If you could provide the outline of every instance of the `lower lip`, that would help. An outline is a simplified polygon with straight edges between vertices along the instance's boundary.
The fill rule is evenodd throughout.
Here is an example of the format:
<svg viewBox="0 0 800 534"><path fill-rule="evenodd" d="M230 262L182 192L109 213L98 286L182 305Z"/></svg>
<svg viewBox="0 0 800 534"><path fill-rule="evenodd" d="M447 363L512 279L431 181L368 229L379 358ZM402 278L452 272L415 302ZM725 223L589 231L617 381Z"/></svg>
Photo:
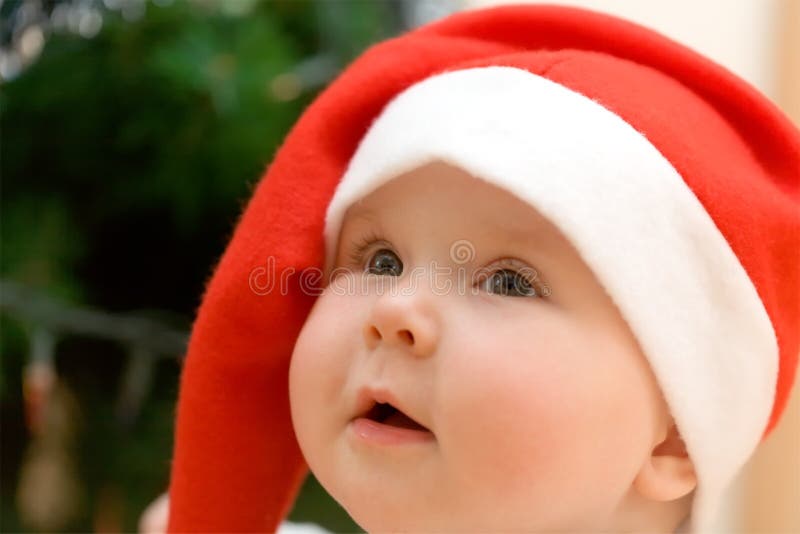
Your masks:
<svg viewBox="0 0 800 534"><path fill-rule="evenodd" d="M388 425L369 419L361 417L351 422L351 429L360 440L377 445L400 445L405 444L430 442L434 440L433 433L429 431L415 430Z"/></svg>

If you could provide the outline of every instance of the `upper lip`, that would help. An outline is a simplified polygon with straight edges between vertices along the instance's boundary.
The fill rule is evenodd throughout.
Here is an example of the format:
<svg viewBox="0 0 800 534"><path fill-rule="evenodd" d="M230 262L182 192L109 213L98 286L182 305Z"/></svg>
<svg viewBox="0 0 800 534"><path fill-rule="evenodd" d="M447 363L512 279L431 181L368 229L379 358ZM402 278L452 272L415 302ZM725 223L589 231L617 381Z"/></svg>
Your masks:
<svg viewBox="0 0 800 534"><path fill-rule="evenodd" d="M406 415L408 417L427 429L428 427L424 425L415 417L409 412L405 404L389 389L385 387L371 386L365 386L360 388L357 395L356 412L354 419L365 416L377 403L389 404Z"/></svg>

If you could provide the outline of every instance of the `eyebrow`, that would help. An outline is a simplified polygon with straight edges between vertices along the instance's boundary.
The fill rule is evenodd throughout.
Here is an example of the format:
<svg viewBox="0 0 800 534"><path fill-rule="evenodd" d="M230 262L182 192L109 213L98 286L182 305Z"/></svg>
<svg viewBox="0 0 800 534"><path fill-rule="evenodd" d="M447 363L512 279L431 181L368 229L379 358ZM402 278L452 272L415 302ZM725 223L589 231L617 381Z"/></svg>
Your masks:
<svg viewBox="0 0 800 534"><path fill-rule="evenodd" d="M536 226L531 228L509 227L505 226L499 227L498 225L497 230L505 235L510 241L523 244L539 243L547 233L547 229L540 226Z"/></svg>
<svg viewBox="0 0 800 534"><path fill-rule="evenodd" d="M536 224L528 226L524 226L517 224L507 222L509 221L500 222L496 220L490 220L488 221L478 221L482 227L487 228L493 233L501 234L510 241L522 244L527 244L540 242L543 237L547 237L551 230L544 224L540 222Z"/></svg>
<svg viewBox="0 0 800 534"><path fill-rule="evenodd" d="M358 203L354 203L347 211L345 217L355 220L362 220L370 222L376 222L378 218L378 213L375 211Z"/></svg>
<svg viewBox="0 0 800 534"><path fill-rule="evenodd" d="M557 241L553 241L552 228L547 226L547 221L541 221L530 227L492 221L485 222L492 227L492 232L503 235L512 245L528 247L534 246L551 248ZM380 226L380 212L356 202L348 208L347 216L353 223L366 222Z"/></svg>

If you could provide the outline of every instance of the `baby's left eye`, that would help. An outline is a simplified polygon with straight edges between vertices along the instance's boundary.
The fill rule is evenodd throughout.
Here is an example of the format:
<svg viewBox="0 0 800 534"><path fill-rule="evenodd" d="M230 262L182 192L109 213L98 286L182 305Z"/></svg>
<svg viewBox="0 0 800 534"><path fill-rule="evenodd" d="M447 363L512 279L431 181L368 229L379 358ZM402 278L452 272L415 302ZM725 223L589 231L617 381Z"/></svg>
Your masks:
<svg viewBox="0 0 800 534"><path fill-rule="evenodd" d="M392 251L388 249L380 249L369 257L365 269L370 274L394 276L401 276L403 269L403 264L399 257Z"/></svg>
<svg viewBox="0 0 800 534"><path fill-rule="evenodd" d="M544 296L534 288L534 280L530 280L528 276L521 272L507 268L503 268L487 274L483 272L479 277L479 285L489 293L504 296L526 297L533 296Z"/></svg>

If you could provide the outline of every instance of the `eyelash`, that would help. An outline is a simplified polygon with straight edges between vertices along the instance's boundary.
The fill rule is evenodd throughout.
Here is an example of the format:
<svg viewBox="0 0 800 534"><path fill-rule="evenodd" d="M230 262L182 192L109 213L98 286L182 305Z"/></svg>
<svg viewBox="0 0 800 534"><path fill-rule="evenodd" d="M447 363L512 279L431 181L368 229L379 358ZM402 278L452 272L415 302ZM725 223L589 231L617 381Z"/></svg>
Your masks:
<svg viewBox="0 0 800 534"><path fill-rule="evenodd" d="M371 233L367 234L354 243L353 248L349 255L350 264L362 266L364 261L366 260L366 254L368 250L373 244L380 243L384 243L388 245L388 241L383 237L371 230Z"/></svg>
<svg viewBox="0 0 800 534"><path fill-rule="evenodd" d="M370 232L353 243L352 249L348 255L351 265L362 267L367 257L367 253L374 244L385 244L387 248L392 248L387 239L374 231ZM549 296L549 289L547 285L543 283L539 277L536 276L532 279L525 277L526 282L534 288L537 294L543 297ZM500 265L492 273L505 269L513 270L519 266L512 265L513 262L506 260L500 260Z"/></svg>

